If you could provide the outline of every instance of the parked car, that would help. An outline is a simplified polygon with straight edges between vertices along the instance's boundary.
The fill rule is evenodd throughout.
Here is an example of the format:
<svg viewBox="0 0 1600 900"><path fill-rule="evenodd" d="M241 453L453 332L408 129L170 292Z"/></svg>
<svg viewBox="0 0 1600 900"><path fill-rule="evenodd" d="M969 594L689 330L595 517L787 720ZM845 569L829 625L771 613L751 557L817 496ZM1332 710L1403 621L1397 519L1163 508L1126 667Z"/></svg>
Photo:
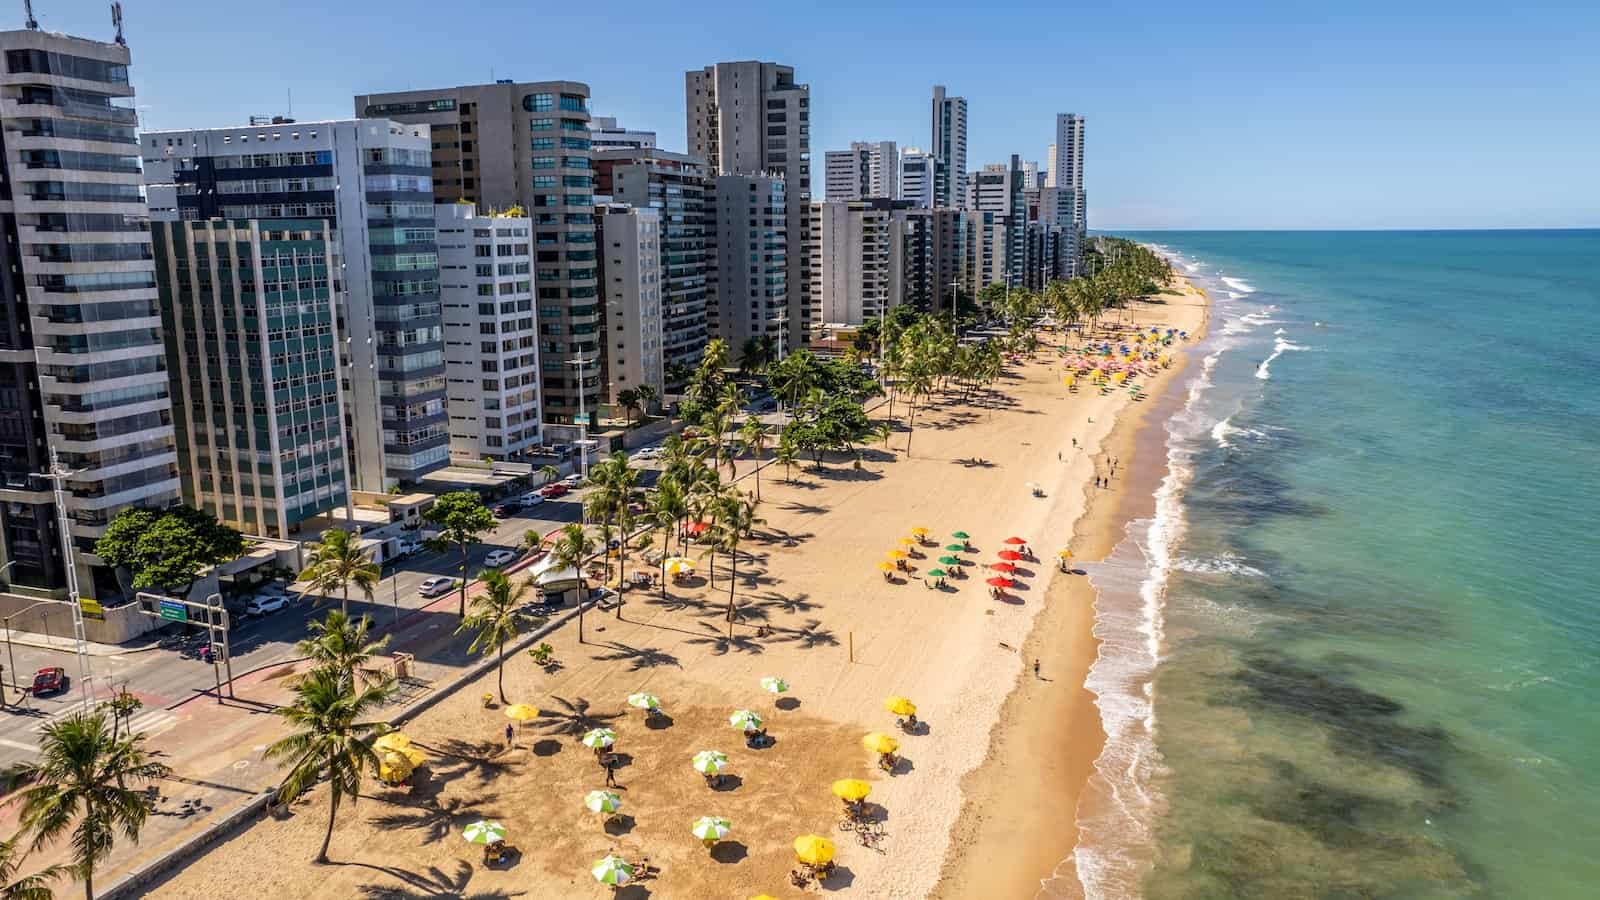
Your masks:
<svg viewBox="0 0 1600 900"><path fill-rule="evenodd" d="M508 500L494 507L493 512L494 516L501 519L508 518L518 512L522 509L522 504L516 500Z"/></svg>
<svg viewBox="0 0 1600 900"><path fill-rule="evenodd" d="M526 507L531 507L539 504L543 502L545 498L536 491L531 491L519 498L520 502Z"/></svg>
<svg viewBox="0 0 1600 900"><path fill-rule="evenodd" d="M245 609L246 615L257 616L265 615L282 609L288 606L290 601L288 597L283 594L275 593L262 593L251 598L247 603Z"/></svg>
<svg viewBox="0 0 1600 900"><path fill-rule="evenodd" d="M68 688L69 679L62 667L48 667L37 670L33 680L32 693L36 696L64 691Z"/></svg>
<svg viewBox="0 0 1600 900"><path fill-rule="evenodd" d="M403 558L411 556L423 550L423 544L419 541L411 541L408 540L399 542L395 558Z"/></svg>
<svg viewBox="0 0 1600 900"><path fill-rule="evenodd" d="M648 446L638 450L634 455L634 459L645 460L650 460L659 459L662 455L662 448L655 446Z"/></svg>
<svg viewBox="0 0 1600 900"><path fill-rule="evenodd" d="M426 579L419 587L419 594L424 597L431 598L438 597L450 592L454 586L454 579L447 576L436 576Z"/></svg>
<svg viewBox="0 0 1600 900"><path fill-rule="evenodd" d="M501 548L492 551L487 554L484 561L485 567L497 568L501 567L510 562L517 556L516 552L510 549Z"/></svg>
<svg viewBox="0 0 1600 900"><path fill-rule="evenodd" d="M569 493L570 489L566 484L559 482L555 482L543 486L539 490L539 494L544 498L549 499L559 497Z"/></svg>
<svg viewBox="0 0 1600 900"><path fill-rule="evenodd" d="M577 474L573 474L565 477L560 483L565 485L569 488L576 488L582 485L584 480L584 476Z"/></svg>

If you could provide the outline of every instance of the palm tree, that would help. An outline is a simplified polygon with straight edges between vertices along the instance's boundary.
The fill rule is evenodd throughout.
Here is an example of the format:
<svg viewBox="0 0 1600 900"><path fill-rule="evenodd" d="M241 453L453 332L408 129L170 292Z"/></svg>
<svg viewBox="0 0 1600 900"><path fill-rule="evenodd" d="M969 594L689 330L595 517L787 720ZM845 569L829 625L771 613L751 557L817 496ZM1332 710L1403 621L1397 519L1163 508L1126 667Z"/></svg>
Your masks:
<svg viewBox="0 0 1600 900"><path fill-rule="evenodd" d="M681 521L690 513L685 492L679 478L669 471L658 478L656 485L649 498L650 511L655 521L668 532L664 542L664 551L674 534L681 534Z"/></svg>
<svg viewBox="0 0 1600 900"><path fill-rule="evenodd" d="M120 729L123 722L127 722L131 731L131 718L145 705L140 698L130 693L124 688L101 707L111 713L113 729L112 739L115 741L120 738ZM0 900L4 900L4 895L0 892Z"/></svg>
<svg viewBox="0 0 1600 900"><path fill-rule="evenodd" d="M735 593L737 582L738 547L741 540L749 536L754 525L762 521L754 516L754 504L746 497L735 489L722 498L720 520L717 527L715 547L728 555L730 560L730 576L727 621L731 638L735 617Z"/></svg>
<svg viewBox="0 0 1600 900"><path fill-rule="evenodd" d="M324 596L336 590L342 591L340 612L347 614L350 584L355 584L369 603L373 598L373 589L381 578L381 569L360 546L359 537L350 531L331 529L322 533L322 540L309 545L310 563L297 579L308 582L312 589Z"/></svg>
<svg viewBox="0 0 1600 900"><path fill-rule="evenodd" d="M296 799L326 776L331 792L327 829L315 862L325 864L340 803L348 796L353 804L359 797L364 774L378 770L381 761L371 746L373 740L390 729L383 721L361 721L366 714L383 706L394 696L394 680L386 679L360 687L350 678L330 668L316 668L294 684L295 700L291 705L276 710L294 731L269 746L265 754L268 758L285 761L291 768L277 791L277 801L285 803Z"/></svg>
<svg viewBox="0 0 1600 900"><path fill-rule="evenodd" d="M651 407L655 405L660 398L660 393L655 386L648 384L642 384L636 390L643 410L643 414L647 416Z"/></svg>
<svg viewBox="0 0 1600 900"><path fill-rule="evenodd" d="M580 524L570 523L560 530L551 549L557 571L573 568L578 574L580 593L578 612L579 636L580 643L584 643L584 608L588 599L588 592L583 567L584 561L595 552L595 544Z"/></svg>
<svg viewBox="0 0 1600 900"><path fill-rule="evenodd" d="M386 635L376 640L367 640L371 621L365 614L357 620L352 620L342 612L330 611L323 622L313 621L308 624L309 636L296 644L296 651L311 660L316 667L328 668L342 675L371 683L386 677L382 671L369 665L372 659L384 650L391 637Z"/></svg>
<svg viewBox="0 0 1600 900"><path fill-rule="evenodd" d="M758 416L752 415L745 420L739 431L739 436L742 447L755 461L755 469L756 501L760 502L760 461L768 441L768 436L764 426Z"/></svg>
<svg viewBox="0 0 1600 900"><path fill-rule="evenodd" d="M503 685L504 646L520 634L523 617L519 610L532 586L530 579L514 586L508 577L498 569L489 569L481 576L486 589L471 601L467 617L463 619L457 633L473 631L477 633L468 651L473 653L486 654L492 649L497 653L497 687L501 704L507 703Z"/></svg>
<svg viewBox="0 0 1600 900"><path fill-rule="evenodd" d="M37 760L20 765L15 771L16 782L28 785L6 802L20 805L19 834L30 835L32 850L38 850L72 829L72 867L84 882L86 899L94 900L93 877L95 865L113 850L117 832L136 843L150 811L144 792L128 786L165 778L171 771L166 765L151 760L142 746L143 734L113 740L102 712L76 714L46 725Z"/></svg>
<svg viewBox="0 0 1600 900"><path fill-rule="evenodd" d="M624 389L617 394L617 403L625 409L625 420L631 421L633 412L641 410L642 404L639 391L635 389Z"/></svg>
<svg viewBox="0 0 1600 900"><path fill-rule="evenodd" d="M38 872L18 878L17 874L22 860L14 840L0 843L0 900L53 900L53 893L48 884L61 876L68 876L72 873L69 868L57 865L50 866Z"/></svg>
<svg viewBox="0 0 1600 900"><path fill-rule="evenodd" d="M792 475L792 466L801 462L801 452L795 440L793 431L786 426L780 433L779 439L774 449L774 461L785 466L785 482L790 482Z"/></svg>
<svg viewBox="0 0 1600 900"><path fill-rule="evenodd" d="M640 475L639 470L631 468L626 453L616 453L591 469L590 482L594 487L588 499L602 515L609 517L609 523L616 528L620 539L619 566L625 575L626 569L627 539L633 525L633 518L629 506L633 502L637 483ZM627 579L622 578L619 582L617 617L620 620ZM606 546L609 551L609 538Z"/></svg>

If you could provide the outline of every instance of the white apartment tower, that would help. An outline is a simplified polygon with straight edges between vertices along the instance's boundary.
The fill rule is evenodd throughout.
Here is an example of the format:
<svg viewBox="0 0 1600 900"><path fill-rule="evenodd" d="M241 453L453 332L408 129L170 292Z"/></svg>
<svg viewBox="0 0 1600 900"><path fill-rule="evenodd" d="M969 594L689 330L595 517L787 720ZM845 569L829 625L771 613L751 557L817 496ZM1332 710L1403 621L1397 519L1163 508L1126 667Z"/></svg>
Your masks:
<svg viewBox="0 0 1600 900"><path fill-rule="evenodd" d="M532 220L526 217L478 214L470 203L448 203L435 206L439 260L450 457L463 460L503 460L519 456L530 447L542 443L540 392L540 334L531 273L530 240Z"/></svg>
<svg viewBox="0 0 1600 900"><path fill-rule="evenodd" d="M805 288L804 253L811 187L809 86L795 82L792 66L757 61L723 62L685 73L686 129L689 153L706 161L709 176L753 176L763 179L780 178L787 205L782 235L792 252L787 257L785 298L799 301ZM787 347L797 346L804 334L800 316L781 311ZM715 334L737 347L732 332ZM725 243L718 235L719 246Z"/></svg>
<svg viewBox="0 0 1600 900"><path fill-rule="evenodd" d="M914 147L908 147L902 152L900 160L900 198L910 201L916 206L924 208L933 208L935 204L935 190L937 163L932 155Z"/></svg>
<svg viewBox="0 0 1600 900"><path fill-rule="evenodd" d="M935 206L954 208L960 206L967 193L967 102L964 98L947 96L946 89L942 84L933 87L931 118L931 146L936 165L935 192Z"/></svg>
<svg viewBox="0 0 1600 900"><path fill-rule="evenodd" d="M37 475L50 471L52 450L71 475L63 485L80 595L109 601L120 592L112 572L88 552L116 512L128 507L164 508L179 501L179 474L148 211L142 189L128 47L29 29L0 32L5 68L0 74L1 173L6 191L0 205L0 259L7 274L0 282L0 519L0 569L8 589L64 597L68 577L51 484Z"/></svg>
<svg viewBox="0 0 1600 900"><path fill-rule="evenodd" d="M810 280L810 320L813 328L829 325L858 325L882 315L888 307L899 302L901 292L897 268L901 260L899 242L902 229L891 202L830 201L811 204L811 232L814 238L808 248Z"/></svg>
<svg viewBox="0 0 1600 900"><path fill-rule="evenodd" d="M664 283L661 270L662 212L655 209L614 202L596 207L599 244L605 342L602 360L607 402L616 405L622 392L649 385L659 397L664 391L665 375L663 293Z"/></svg>
<svg viewBox="0 0 1600 900"><path fill-rule="evenodd" d="M899 199L898 160L895 142L890 141L852 142L850 151L830 151L825 154L826 200Z"/></svg>
<svg viewBox="0 0 1600 900"><path fill-rule="evenodd" d="M1056 117L1055 129L1056 139L1051 146L1047 185L1064 193L1051 197L1047 191L1041 204L1050 209L1053 215L1048 221L1065 227L1071 225L1081 234L1086 230L1086 200L1083 183L1085 117L1070 113L1058 113Z"/></svg>

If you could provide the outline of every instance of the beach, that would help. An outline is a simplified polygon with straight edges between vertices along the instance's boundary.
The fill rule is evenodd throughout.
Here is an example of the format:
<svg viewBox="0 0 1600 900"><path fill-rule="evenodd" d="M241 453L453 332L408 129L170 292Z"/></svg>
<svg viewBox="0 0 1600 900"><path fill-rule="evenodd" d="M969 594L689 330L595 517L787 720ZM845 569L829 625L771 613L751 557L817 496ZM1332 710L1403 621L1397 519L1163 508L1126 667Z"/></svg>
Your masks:
<svg viewBox="0 0 1600 900"><path fill-rule="evenodd" d="M548 635L558 667L541 667L522 654L506 661L507 700L559 711L585 704L588 715L617 730L623 817L608 824L582 806L586 791L603 787L604 772L573 734L548 734L523 726L506 750L502 710L482 704L494 673L458 691L404 727L429 759L410 794L369 783L365 797L340 809L327 867L310 864L326 826L328 794L316 789L284 820L264 818L150 890L153 897L213 897L220 883L296 897L452 895L605 896L587 868L610 851L659 870L639 887L655 897L791 896L792 839L811 831L837 841L839 870L825 888L872 897L1031 896L1073 848L1073 813L1103 736L1083 678L1095 656L1091 592L1082 576L1056 572L1056 551L1070 546L1077 561L1098 559L1115 541L1150 459L1135 447L1138 419L1156 409L1183 360L1146 382L1147 399L1135 402L1126 390L1066 389L1053 348L1061 333L1045 331L1040 352L1011 366L989 395L964 399L957 387L935 395L907 435L903 397L893 404L899 428L888 447L869 447L860 466L832 458L822 468L767 466L760 472L760 525L741 549L735 593L740 615L730 637L724 615L730 589L727 558L703 559L696 577L662 591L630 591L621 613L590 611L582 644L574 622ZM870 810L885 832L874 848L837 829L841 808L828 786L841 777L871 781ZM1123 314L1131 328L1172 327L1198 335L1205 324L1205 298L1186 290ZM520 856L510 868L485 869L460 830L480 817L501 820ZM991 599L984 569L1010 536L1022 536L1033 555L1018 562L1018 588ZM920 579L957 529L972 535L964 574L939 591ZM875 566L915 525L929 528L935 543L917 548L910 573L888 583ZM775 746L748 750L726 718L741 707L763 714ZM892 775L881 771L860 740L871 730L898 737L904 762ZM732 835L709 852L688 834L691 821L704 814L732 819ZM695 751L726 751L732 777L716 790L689 766ZM888 694L911 697L927 729L903 734L882 704ZM649 724L624 698L641 689L659 696L668 718ZM777 703L758 683L769 674L786 678L791 688ZM1109 490L1091 485L1118 460Z"/></svg>

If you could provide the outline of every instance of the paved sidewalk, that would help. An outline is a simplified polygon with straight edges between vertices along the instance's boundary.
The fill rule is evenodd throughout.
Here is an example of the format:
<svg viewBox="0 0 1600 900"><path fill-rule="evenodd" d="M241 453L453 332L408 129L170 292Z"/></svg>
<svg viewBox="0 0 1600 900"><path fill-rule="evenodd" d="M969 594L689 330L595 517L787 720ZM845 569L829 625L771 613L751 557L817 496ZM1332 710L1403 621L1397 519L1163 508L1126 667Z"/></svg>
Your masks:
<svg viewBox="0 0 1600 900"><path fill-rule="evenodd" d="M72 653L76 653L76 641L69 636L42 634L14 630L10 631L10 642L16 645ZM159 649L159 643L157 639L152 638L148 640L140 640L121 645L86 642L88 653L92 656L113 656Z"/></svg>

